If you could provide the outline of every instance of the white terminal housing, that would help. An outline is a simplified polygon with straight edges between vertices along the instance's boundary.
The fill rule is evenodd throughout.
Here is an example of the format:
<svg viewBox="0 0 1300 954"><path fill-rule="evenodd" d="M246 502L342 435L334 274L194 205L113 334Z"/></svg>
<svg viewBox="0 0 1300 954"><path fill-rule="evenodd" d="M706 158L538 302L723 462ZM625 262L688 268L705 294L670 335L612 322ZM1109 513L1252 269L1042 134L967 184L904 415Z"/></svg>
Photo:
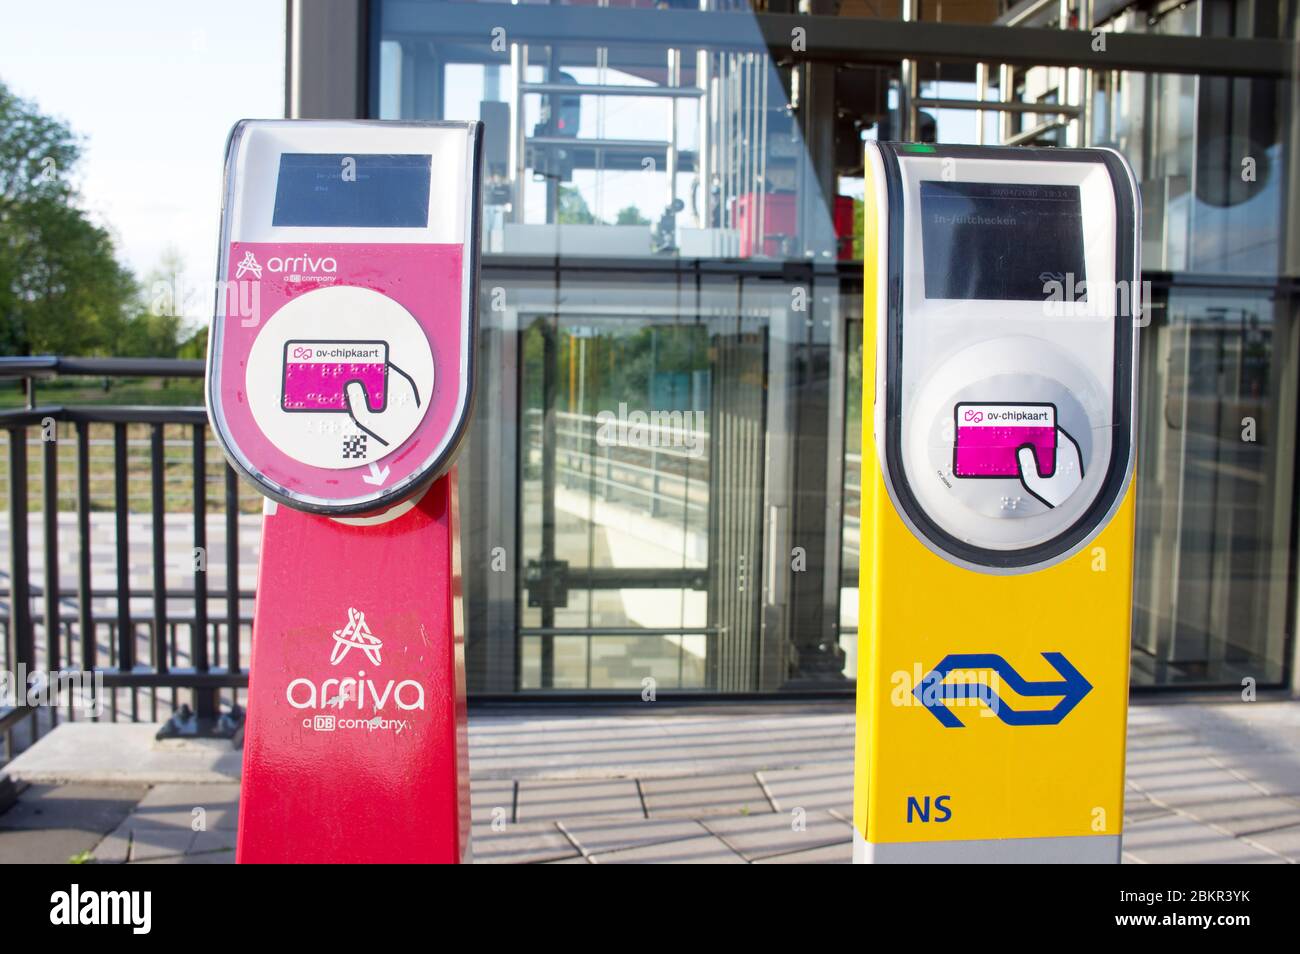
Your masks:
<svg viewBox="0 0 1300 954"><path fill-rule="evenodd" d="M875 439L890 495L904 520L926 545L954 563L987 572L1023 572L1055 563L1083 547L1113 514L1131 477L1138 317L1138 202L1134 177L1118 154L1105 150L943 147L872 144L867 151L876 215L877 324Z"/></svg>

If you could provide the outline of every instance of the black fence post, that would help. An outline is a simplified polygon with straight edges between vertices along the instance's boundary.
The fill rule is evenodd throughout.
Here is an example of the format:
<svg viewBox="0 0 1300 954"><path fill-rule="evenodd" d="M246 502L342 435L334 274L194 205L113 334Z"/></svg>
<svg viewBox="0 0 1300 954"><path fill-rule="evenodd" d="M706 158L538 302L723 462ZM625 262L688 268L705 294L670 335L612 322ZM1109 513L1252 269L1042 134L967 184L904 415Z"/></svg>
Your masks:
<svg viewBox="0 0 1300 954"><path fill-rule="evenodd" d="M203 424L192 425L193 507L194 523L193 527L194 601L194 621L191 633L191 666L196 674L206 674L210 668L207 643L208 618L206 512L206 430ZM218 711L218 690L196 687L193 692L195 713L201 724L215 721Z"/></svg>
<svg viewBox="0 0 1300 954"><path fill-rule="evenodd" d="M167 600L165 530L165 425L160 423L151 424L150 451L151 479L151 527L152 549L153 609L150 654L153 667L160 674L168 671L167 644ZM152 691L151 718L157 719L158 688Z"/></svg>
<svg viewBox="0 0 1300 954"><path fill-rule="evenodd" d="M10 589L10 605L8 661L15 675L14 691L17 710L24 708L27 700L28 678L35 667L35 644L30 602L29 555L26 427L9 428L10 527L9 542ZM34 741L37 729L33 720L31 732Z"/></svg>
<svg viewBox="0 0 1300 954"><path fill-rule="evenodd" d="M57 676L62 667L60 639L61 633L59 578L58 509L58 464L57 423L48 417L40 423L43 445L44 595L44 612L46 643L46 667L53 682L51 701L51 722L56 724L58 715L57 693L62 681Z"/></svg>
<svg viewBox="0 0 1300 954"><path fill-rule="evenodd" d="M98 665L97 640L93 609L91 533L91 500L89 458L89 422L79 421L75 424L77 439L77 502L79 551L78 556L78 590L79 624L81 640L81 664L84 671L91 673Z"/></svg>
<svg viewBox="0 0 1300 954"><path fill-rule="evenodd" d="M115 530L117 647L116 660L118 672L124 674L132 673L135 663L135 635L131 616L129 526L129 485L127 427L126 423L114 423L113 428L115 510ZM138 719L138 693L132 688L131 693L132 719Z"/></svg>
<svg viewBox="0 0 1300 954"><path fill-rule="evenodd" d="M229 672L239 672L241 667L240 629L239 540L238 477L228 463L224 468L225 495L226 575L227 653L226 667Z"/></svg>

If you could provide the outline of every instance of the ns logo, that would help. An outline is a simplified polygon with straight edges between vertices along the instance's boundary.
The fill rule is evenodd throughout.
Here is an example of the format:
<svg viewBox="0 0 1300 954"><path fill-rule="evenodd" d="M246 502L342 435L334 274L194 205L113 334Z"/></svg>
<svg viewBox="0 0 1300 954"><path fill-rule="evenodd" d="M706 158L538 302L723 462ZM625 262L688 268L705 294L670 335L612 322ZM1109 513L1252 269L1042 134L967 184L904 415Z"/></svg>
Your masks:
<svg viewBox="0 0 1300 954"><path fill-rule="evenodd" d="M937 823L948 822L952 816L952 810L949 805L951 795L941 795L935 796L932 803L931 797L927 795L920 798L913 796L907 796L907 823L911 824L915 820L926 824L932 820Z"/></svg>

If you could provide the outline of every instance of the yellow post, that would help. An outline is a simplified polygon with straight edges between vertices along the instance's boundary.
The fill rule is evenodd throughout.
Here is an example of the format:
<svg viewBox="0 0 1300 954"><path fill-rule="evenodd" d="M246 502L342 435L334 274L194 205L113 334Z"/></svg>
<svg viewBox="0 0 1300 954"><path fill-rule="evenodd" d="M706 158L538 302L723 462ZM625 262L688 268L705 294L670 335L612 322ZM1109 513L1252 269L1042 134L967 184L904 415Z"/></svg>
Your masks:
<svg viewBox="0 0 1300 954"><path fill-rule="evenodd" d="M1051 150L1068 156L1037 162L1037 150L871 145L865 162L862 507L854 824L856 861L1117 861L1120 854L1133 571L1132 394L1136 326L1104 281L1135 282L1138 275L1136 197L1123 162L1099 150ZM1015 286L1016 268L1040 268L1055 252L1038 247L1057 240L1094 281L1088 293L1093 314L1060 317L1037 302L992 296ZM976 429L978 408L1004 414L1027 394L1055 413L1056 474L1045 474L1015 427ZM1112 402L1080 394L1068 372L1053 393L1052 360L1058 349L1065 365L1111 362L1116 374L1077 377L1111 389ZM990 270L985 250L1005 242L1025 244L1023 265L1015 255ZM1072 444L1079 464L1074 490L1057 496L1043 487L1064 477ZM1008 440L1020 476L997 470L995 443ZM950 276L925 275L938 267L954 270L967 301L951 296ZM991 230L944 238L952 223ZM1097 214L1098 198L1111 195L1116 213ZM962 371L967 353L990 365ZM999 230L1005 221L1025 233L1009 238ZM1067 200L1076 181L1084 199L1072 206ZM1035 204L1038 189L1059 205ZM1007 540L1025 524L1024 545ZM1068 236L1077 226L1083 237L1077 248Z"/></svg>

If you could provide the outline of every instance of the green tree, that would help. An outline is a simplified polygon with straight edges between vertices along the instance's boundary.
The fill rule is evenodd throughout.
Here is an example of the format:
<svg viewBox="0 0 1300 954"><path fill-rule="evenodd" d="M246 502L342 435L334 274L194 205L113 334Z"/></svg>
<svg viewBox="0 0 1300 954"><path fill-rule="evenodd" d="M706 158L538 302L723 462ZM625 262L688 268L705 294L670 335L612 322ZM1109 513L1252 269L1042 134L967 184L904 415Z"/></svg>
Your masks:
<svg viewBox="0 0 1300 954"><path fill-rule="evenodd" d="M207 354L208 332L208 326L202 326L178 346L176 356L180 358L197 359L205 359Z"/></svg>
<svg viewBox="0 0 1300 954"><path fill-rule="evenodd" d="M144 329L127 328L140 317L139 290L131 273L117 262L111 236L88 218L68 177L81 155L78 142L66 124L40 113L35 105L16 96L0 82L0 354L121 354Z"/></svg>
<svg viewBox="0 0 1300 954"><path fill-rule="evenodd" d="M158 263L144 275L135 307L129 311L115 353L122 356L179 356L185 311L192 303L193 293L187 295L184 282L185 264L180 252L175 246L168 246L163 251Z"/></svg>
<svg viewBox="0 0 1300 954"><path fill-rule="evenodd" d="M637 206L633 205L629 205L618 211L615 224L622 226L626 226L651 225L650 219L643 216Z"/></svg>
<svg viewBox="0 0 1300 954"><path fill-rule="evenodd" d="M584 198L576 187L565 186L561 185L558 190L558 200L557 223L562 225L571 224L603 224L593 214Z"/></svg>

